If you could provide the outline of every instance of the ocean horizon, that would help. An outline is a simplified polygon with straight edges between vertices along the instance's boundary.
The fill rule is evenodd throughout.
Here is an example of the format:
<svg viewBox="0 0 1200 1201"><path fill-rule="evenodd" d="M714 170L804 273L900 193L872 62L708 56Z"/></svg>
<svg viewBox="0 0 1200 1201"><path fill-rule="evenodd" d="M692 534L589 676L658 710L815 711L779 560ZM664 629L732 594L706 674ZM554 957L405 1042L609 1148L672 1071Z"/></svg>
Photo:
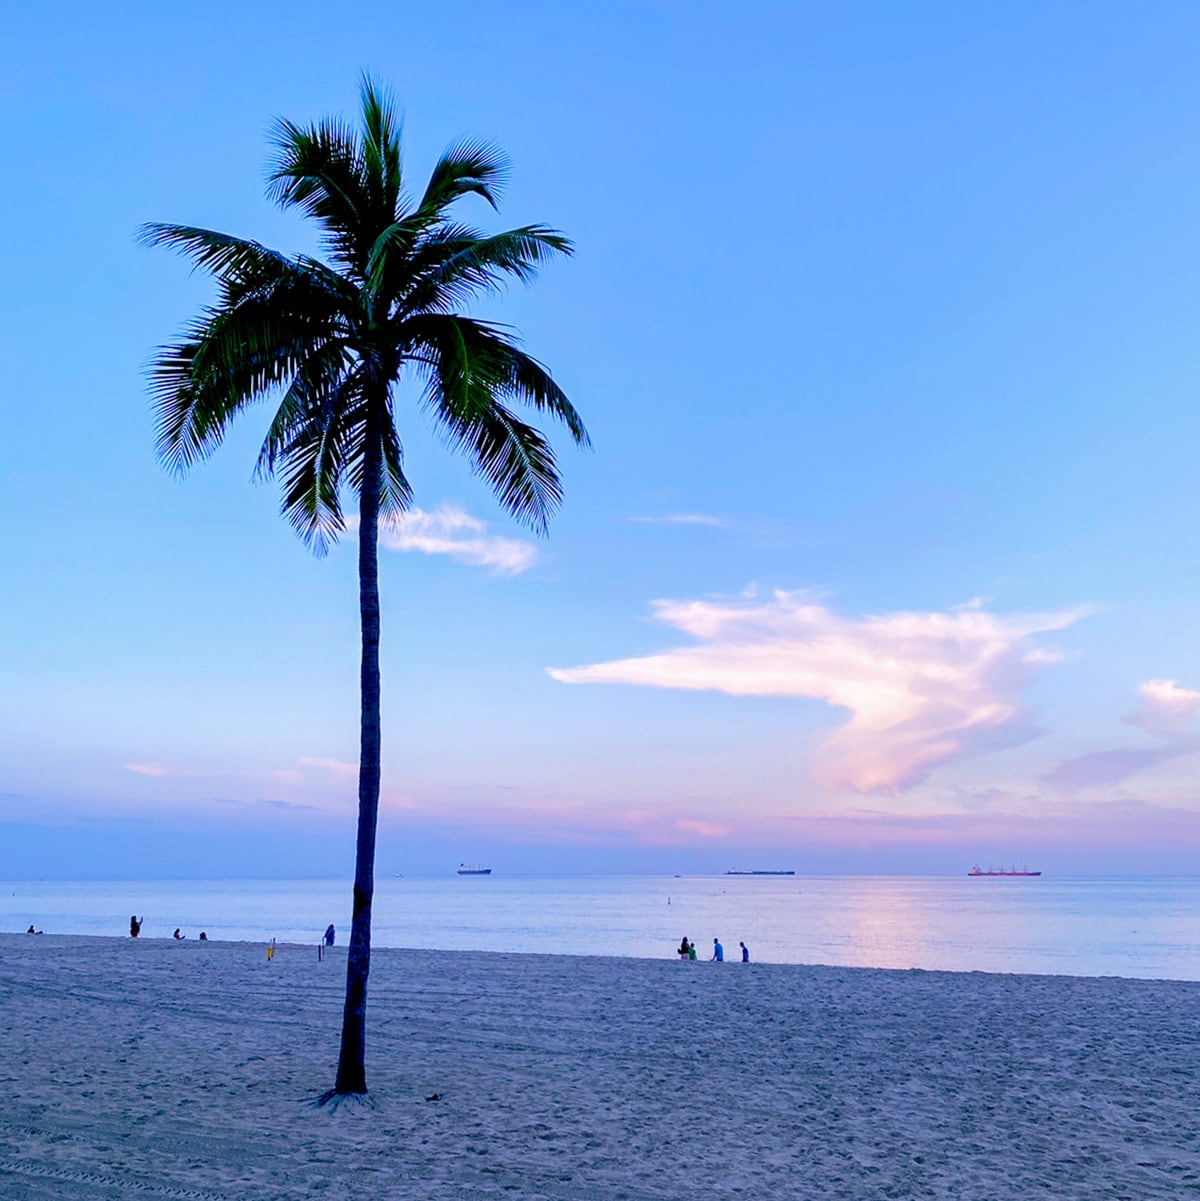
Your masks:
<svg viewBox="0 0 1200 1201"><path fill-rule="evenodd" d="M706 959L718 937L729 961L738 959L738 942L746 942L754 961L887 968L1200 980L1200 877L1089 877L991 878L898 876L611 875L390 876L376 881L372 944L381 947L672 958L682 936L695 941ZM316 943L331 921L342 945L349 933L350 881L328 877L295 879L163 880L16 880L0 882L0 930L128 937L130 913L144 919L142 938L170 938L177 927L190 940L203 930L210 940Z"/></svg>

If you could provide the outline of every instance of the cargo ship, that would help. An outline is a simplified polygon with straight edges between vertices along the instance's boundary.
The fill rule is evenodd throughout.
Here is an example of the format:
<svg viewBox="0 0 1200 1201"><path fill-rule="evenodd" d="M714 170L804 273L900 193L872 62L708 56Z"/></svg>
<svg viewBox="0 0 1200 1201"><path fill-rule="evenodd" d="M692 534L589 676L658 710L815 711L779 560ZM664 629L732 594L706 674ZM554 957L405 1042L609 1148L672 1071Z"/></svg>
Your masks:
<svg viewBox="0 0 1200 1201"><path fill-rule="evenodd" d="M1031 871L1024 867L1020 869L1013 867L1009 869L1000 868L995 870L991 867L984 871L977 864L967 873L968 877L1038 877L1042 876L1042 871Z"/></svg>
<svg viewBox="0 0 1200 1201"><path fill-rule="evenodd" d="M457 874L461 876L487 876L491 874L492 868L479 865L460 864L457 870Z"/></svg>
<svg viewBox="0 0 1200 1201"><path fill-rule="evenodd" d="M793 876L796 874L794 870L779 870L757 869L747 870L731 869L726 871L725 875L730 876Z"/></svg>

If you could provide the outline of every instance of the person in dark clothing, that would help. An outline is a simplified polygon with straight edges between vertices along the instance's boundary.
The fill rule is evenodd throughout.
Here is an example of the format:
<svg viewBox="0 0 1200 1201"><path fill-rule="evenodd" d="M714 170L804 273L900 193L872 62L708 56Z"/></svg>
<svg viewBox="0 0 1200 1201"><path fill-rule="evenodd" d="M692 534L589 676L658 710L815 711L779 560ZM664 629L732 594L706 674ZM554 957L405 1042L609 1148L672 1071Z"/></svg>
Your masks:
<svg viewBox="0 0 1200 1201"><path fill-rule="evenodd" d="M749 950L744 942L738 942L741 949L741 960L744 964L750 962Z"/></svg>
<svg viewBox="0 0 1200 1201"><path fill-rule="evenodd" d="M131 914L130 923L130 937L135 938L139 937L143 919Z"/></svg>
<svg viewBox="0 0 1200 1201"><path fill-rule="evenodd" d="M679 957L680 961L688 961L691 945L686 935L682 940L677 952Z"/></svg>
<svg viewBox="0 0 1200 1201"><path fill-rule="evenodd" d="M335 926L331 922L324 933L324 945L327 947L332 947L335 942Z"/></svg>
<svg viewBox="0 0 1200 1201"><path fill-rule="evenodd" d="M180 928L176 928L173 933L173 938L176 940L181 940L186 936L182 936Z"/></svg>
<svg viewBox="0 0 1200 1201"><path fill-rule="evenodd" d="M207 935L205 931L201 931L199 935L199 941L207 941Z"/></svg>

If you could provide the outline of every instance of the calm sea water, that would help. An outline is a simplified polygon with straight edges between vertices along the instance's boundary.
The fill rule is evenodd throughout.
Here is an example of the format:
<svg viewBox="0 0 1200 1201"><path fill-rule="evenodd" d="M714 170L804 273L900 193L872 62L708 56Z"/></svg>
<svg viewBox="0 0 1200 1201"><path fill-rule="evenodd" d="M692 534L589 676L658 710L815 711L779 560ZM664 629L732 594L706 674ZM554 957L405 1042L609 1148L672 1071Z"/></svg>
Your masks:
<svg viewBox="0 0 1200 1201"><path fill-rule="evenodd" d="M757 961L1200 980L1200 878L989 879L886 877L496 877L390 878L377 882L373 927L375 946L668 957L685 934L706 953L719 935L731 959L743 939ZM349 925L350 887L344 881L240 881L14 882L0 885L0 930L23 932L29 924L53 933L126 935L131 911L145 918L143 937L169 937L176 926L193 938L203 929L214 939L315 942L331 920L344 944Z"/></svg>

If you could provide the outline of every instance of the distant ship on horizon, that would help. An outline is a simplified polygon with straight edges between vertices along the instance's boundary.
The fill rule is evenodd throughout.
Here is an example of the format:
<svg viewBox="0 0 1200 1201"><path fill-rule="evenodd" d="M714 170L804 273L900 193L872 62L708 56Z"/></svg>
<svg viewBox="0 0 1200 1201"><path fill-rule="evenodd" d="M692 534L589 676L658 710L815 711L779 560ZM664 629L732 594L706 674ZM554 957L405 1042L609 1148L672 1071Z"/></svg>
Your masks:
<svg viewBox="0 0 1200 1201"><path fill-rule="evenodd" d="M486 876L491 874L492 868L480 865L460 864L457 870L457 874L461 876Z"/></svg>
<svg viewBox="0 0 1200 1201"><path fill-rule="evenodd" d="M976 865L967 873L967 877L1041 877L1042 871L1031 871L1024 867L1020 869L1013 867L1009 869L1000 868L996 870L989 866L986 871Z"/></svg>
<svg viewBox="0 0 1200 1201"><path fill-rule="evenodd" d="M797 873L793 870L751 869L729 869L724 874L728 876L793 876Z"/></svg>

